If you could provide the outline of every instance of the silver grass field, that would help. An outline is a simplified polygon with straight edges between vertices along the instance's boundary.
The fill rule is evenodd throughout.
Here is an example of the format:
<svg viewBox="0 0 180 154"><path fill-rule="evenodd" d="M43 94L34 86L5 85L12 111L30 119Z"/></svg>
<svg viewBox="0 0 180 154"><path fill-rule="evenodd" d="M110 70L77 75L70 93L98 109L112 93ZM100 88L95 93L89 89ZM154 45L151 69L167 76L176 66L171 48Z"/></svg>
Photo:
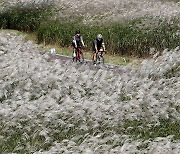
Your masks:
<svg viewBox="0 0 180 154"><path fill-rule="evenodd" d="M176 34L171 36L177 38L177 45L174 49L164 48L162 51L152 50L151 56L143 60L138 66L133 62L126 66L119 66L116 71L106 66L96 67L89 65L81 65L74 63L70 60L64 61L60 59L52 59L48 51L40 48L38 44L26 40L25 36L12 31L0 31L0 153L5 154L59 154L63 153L68 154L154 154L180 154L180 47L178 42L179 30L179 23L177 23ZM0 0L0 11L4 9L8 6L13 6L19 4L26 5L32 2L34 6L45 3L56 5L56 11L52 19L74 19L78 16L82 17L81 22L86 25L96 24L110 22L123 22L140 18L144 19L140 26L146 27L157 26L159 20L167 22L173 26L172 19L179 19L180 11L180 2L177 0L119 0L93 1L85 0L41 0L37 1L19 0L21 1L14 0L8 1ZM145 20L150 18L153 20Z"/></svg>
<svg viewBox="0 0 180 154"><path fill-rule="evenodd" d="M70 61L64 63L59 60L54 60L48 61L49 57L48 52L38 51L37 45L29 41L24 43L23 36L17 36L12 33L1 32L0 43L1 44L0 51L0 102L0 112L1 116L0 135L0 150L5 153L146 153L150 152L155 153L169 152L180 153L178 132L179 128L180 112L179 108L180 96L180 85L179 66L180 52L179 47L171 51L165 50L161 56L148 60L144 60L140 67L130 66L120 66L121 73L117 74L110 71L105 67L92 69L88 66L83 65L78 67ZM174 71L168 76L169 71L174 68ZM170 128L162 127L162 124ZM170 129L173 124L174 129ZM157 127L161 126L160 131ZM162 134L158 134L159 130Z"/></svg>

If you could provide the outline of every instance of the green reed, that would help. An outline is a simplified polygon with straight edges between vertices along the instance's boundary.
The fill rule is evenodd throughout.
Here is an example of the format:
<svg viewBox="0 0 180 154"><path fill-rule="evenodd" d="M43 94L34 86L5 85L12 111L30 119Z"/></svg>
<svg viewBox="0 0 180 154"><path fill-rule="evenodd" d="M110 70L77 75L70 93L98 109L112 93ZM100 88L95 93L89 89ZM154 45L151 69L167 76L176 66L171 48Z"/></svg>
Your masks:
<svg viewBox="0 0 180 154"><path fill-rule="evenodd" d="M135 23L129 22L125 24L119 23L114 23L110 25L102 27L96 26L87 26L82 24L76 23L66 23L59 21L51 21L41 25L37 31L38 43L43 42L46 44L57 44L61 46L67 46L67 47L71 45L72 36L74 35L75 30L80 29L83 36L85 42L88 46L88 49L91 51L92 43L98 33L102 33L108 50L111 54L130 55L141 57L149 55L150 48L155 48L160 51L166 48L174 48L179 45L180 39L180 35L176 33L179 27L176 24L172 25L165 22L158 26L152 29L142 29L135 27L136 21Z"/></svg>

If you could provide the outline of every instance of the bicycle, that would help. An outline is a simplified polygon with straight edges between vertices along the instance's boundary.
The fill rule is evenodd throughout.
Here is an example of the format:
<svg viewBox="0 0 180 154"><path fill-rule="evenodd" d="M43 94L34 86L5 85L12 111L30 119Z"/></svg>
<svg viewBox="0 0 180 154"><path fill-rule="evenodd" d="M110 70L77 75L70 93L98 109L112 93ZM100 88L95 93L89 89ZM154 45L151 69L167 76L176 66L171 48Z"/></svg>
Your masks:
<svg viewBox="0 0 180 154"><path fill-rule="evenodd" d="M96 62L99 64L104 64L104 61L103 52L106 52L104 51L101 49L100 49L97 54L96 58Z"/></svg>
<svg viewBox="0 0 180 154"><path fill-rule="evenodd" d="M103 51L98 51L97 56L97 60L98 64L104 64L104 62Z"/></svg>
<svg viewBox="0 0 180 154"><path fill-rule="evenodd" d="M82 50L81 52L81 47L77 47L79 48L74 48L72 57L74 58L72 58L73 62L76 61L76 62L79 61L81 63L85 62L84 61L84 56Z"/></svg>

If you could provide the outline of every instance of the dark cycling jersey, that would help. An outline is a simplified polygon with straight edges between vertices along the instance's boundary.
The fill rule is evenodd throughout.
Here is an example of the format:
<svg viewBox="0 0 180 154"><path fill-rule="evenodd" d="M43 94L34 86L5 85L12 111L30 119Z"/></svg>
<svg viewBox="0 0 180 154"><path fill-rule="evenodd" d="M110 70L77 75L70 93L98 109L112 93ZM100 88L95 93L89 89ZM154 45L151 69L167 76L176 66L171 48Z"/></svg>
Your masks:
<svg viewBox="0 0 180 154"><path fill-rule="evenodd" d="M81 43L82 44L84 45L84 44L83 40L82 35L75 35L73 38L73 46L76 47L81 47Z"/></svg>
<svg viewBox="0 0 180 154"><path fill-rule="evenodd" d="M95 39L93 43L93 45L92 50L95 51L96 51L95 47L96 45L98 50L99 50L103 47L101 46L105 43L104 42L102 38L101 40Z"/></svg>

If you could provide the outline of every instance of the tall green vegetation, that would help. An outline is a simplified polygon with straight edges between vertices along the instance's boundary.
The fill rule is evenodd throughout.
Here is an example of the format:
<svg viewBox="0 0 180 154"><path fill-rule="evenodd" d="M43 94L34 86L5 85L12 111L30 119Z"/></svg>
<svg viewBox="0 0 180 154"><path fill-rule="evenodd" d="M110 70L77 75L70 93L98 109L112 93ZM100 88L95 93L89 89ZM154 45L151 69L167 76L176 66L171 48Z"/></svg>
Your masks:
<svg viewBox="0 0 180 154"><path fill-rule="evenodd" d="M45 21L49 16L51 14L51 10L52 6L48 5L42 5L38 7L36 7L32 4L30 4L25 6L19 5L12 7L11 7L0 13L0 27L4 29L11 29L23 31L28 32L33 32L37 30L41 23Z"/></svg>
<svg viewBox="0 0 180 154"><path fill-rule="evenodd" d="M98 33L102 33L106 42L108 51L114 54L119 54L124 55L124 54L137 56L141 57L149 55L150 48L155 48L160 51L166 48L174 48L179 45L180 40L180 36L177 32L178 28L178 24L169 24L165 22L160 22L160 26L155 27L151 29L146 28L146 29L139 28L136 26L137 22L135 21L131 21L125 24L119 23L114 23L114 24L102 27L94 26L86 26L81 24L73 23L66 23L58 21L52 21L41 25L37 31L37 36L39 43L43 42L46 44L50 44L54 43L63 46L71 46L71 38L74 34L75 30L80 28L83 35L86 43L90 49L92 45L92 42L95 38Z"/></svg>
<svg viewBox="0 0 180 154"><path fill-rule="evenodd" d="M141 57L148 56L149 54L150 48L155 48L160 51L166 48L174 48L179 45L180 39L179 28L179 24L178 20L172 20L173 24L170 24L170 22L163 21L159 21L158 26L148 27L143 27L142 21L145 19L137 19L123 23L114 23L107 25L100 26L90 25L84 25L79 19L73 21L61 19L55 21L49 18L52 11L52 6L47 5L38 7L38 8L32 5L23 7L21 6L17 6L9 9L5 11L0 14L0 28L12 29L29 32L36 32L38 43L51 44L55 44L66 47L71 46L72 37L77 29L80 29L85 41L88 46L88 50L91 50L92 43L98 33L102 33L104 37L107 47L108 52L112 54L127 55L131 55Z"/></svg>

